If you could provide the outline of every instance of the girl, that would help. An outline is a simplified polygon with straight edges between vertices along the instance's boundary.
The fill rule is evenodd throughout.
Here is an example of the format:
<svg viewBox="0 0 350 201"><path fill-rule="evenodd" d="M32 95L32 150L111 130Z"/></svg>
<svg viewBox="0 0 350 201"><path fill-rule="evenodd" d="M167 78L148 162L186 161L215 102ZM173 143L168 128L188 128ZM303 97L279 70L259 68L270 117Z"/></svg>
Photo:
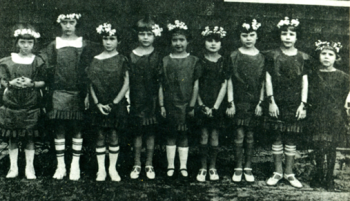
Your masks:
<svg viewBox="0 0 350 201"><path fill-rule="evenodd" d="M103 45L105 49L102 53L96 56L87 70L88 77L91 81L90 88L92 98L96 107L92 119L92 125L96 126L98 135L96 143L96 150L98 165L98 169L96 181L103 181L106 179L105 160L106 145L105 144L105 136L108 135L109 139L109 174L112 181L120 181L121 179L116 169L116 165L119 151L118 136L122 128L124 127L127 114L125 94L129 87L129 81L127 59L118 53L117 47L120 43L120 35L112 25L108 23L105 23L96 28L98 34L102 36Z"/></svg>
<svg viewBox="0 0 350 201"><path fill-rule="evenodd" d="M171 40L172 53L162 59L161 72L161 80L159 92L159 102L161 109L161 115L169 120L170 131L167 135L167 144L166 149L168 165L167 170L167 176L172 177L174 173L174 163L176 147L178 145L179 158L180 162L180 175L186 178L188 177L187 166L187 161L189 148L188 145L186 116L189 115L193 117L194 115L194 107L198 93L198 79L200 76L200 66L198 58L189 54L186 50L191 38L187 25L183 22L176 20L174 24L169 23L167 26Z"/></svg>
<svg viewBox="0 0 350 201"><path fill-rule="evenodd" d="M155 135L154 130L154 126L157 122L155 113L156 109L157 94L159 85L157 80L159 59L160 59L159 52L155 51L153 44L155 38L161 36L162 29L149 18L145 18L138 21L135 27L139 44L137 48L133 50L130 56L130 97L131 105L130 109L133 129L134 129L134 164L133 169L130 174L131 179L138 179L141 169L141 160L142 138L145 133L146 137L147 154L145 169L147 178L154 179L155 175L154 169L152 161L153 159Z"/></svg>
<svg viewBox="0 0 350 201"><path fill-rule="evenodd" d="M224 72L224 59L219 53L221 46L222 39L226 36L226 31L221 27L215 26L212 30L207 26L202 33L205 43L205 51L204 56L201 60L202 71L202 75L199 80L199 87L200 89L198 99L198 103L201 109L201 136L200 141L201 165L197 177L197 181L202 182L206 180L207 169L208 139L210 136L210 151L209 156L210 160L209 167L209 176L210 180L219 180L219 176L216 167L216 158L219 151L218 144L219 126L223 116L224 112L220 106L223 99L226 93L227 81Z"/></svg>
<svg viewBox="0 0 350 201"><path fill-rule="evenodd" d="M301 38L300 31L300 25L298 20L286 18L280 21L277 26L281 42L281 46L266 53L266 90L269 101L269 111L271 119L267 122L274 141L272 148L274 158L275 170L272 177L267 180L267 185L276 185L280 179L285 178L293 187L301 188L302 184L296 179L292 169L294 164L294 157L296 153L296 145L295 138L301 135L303 127L303 120L306 116L306 110L308 94L308 64L309 56L295 48L296 41ZM283 175L282 163L283 145L283 140L285 143L284 151L285 155L285 170ZM284 134L282 139L282 133Z"/></svg>
<svg viewBox="0 0 350 201"><path fill-rule="evenodd" d="M3 101L4 105L0 108L0 124L3 129L2 136L10 138L9 147L9 153L11 165L6 178L14 178L18 176L18 168L17 164L18 156L18 137L24 137L25 141L25 154L26 160L25 175L27 179L36 179L33 162L35 152L33 138L38 136L38 130L37 125L40 114L41 93L40 88L44 87L46 78L45 71L45 63L42 58L33 54L32 51L36 41L40 36L31 25L19 25L14 33L16 47L19 48L19 53L12 53L10 57L7 57L0 60L0 74L1 84L5 89L3 97Z"/></svg>
<svg viewBox="0 0 350 201"><path fill-rule="evenodd" d="M87 101L86 92L87 87L85 83L86 79L86 75L84 70L85 66L79 65L80 58L83 48L85 48L88 42L83 40L83 38L76 35L76 27L81 16L79 13L71 13L69 14L62 14L58 16L57 21L60 25L62 29L62 33L61 37L57 37L43 52L47 57L49 65L49 87L51 99L48 108L48 117L53 120L54 127L53 129L56 136L55 143L57 162L57 168L53 177L56 179L62 179L66 174L66 170L64 158L65 146L65 138L67 132L72 138L73 157L71 163L69 179L73 180L79 180L80 176L80 169L79 162L83 141L81 131L81 123L83 118L84 102L84 97Z"/></svg>
<svg viewBox="0 0 350 201"><path fill-rule="evenodd" d="M247 182L254 182L254 177L252 173L251 161L253 152L254 134L254 129L258 123L257 116L262 116L262 109L261 104L264 98L264 84L263 79L264 57L255 46L257 40L259 35L258 34L261 23L258 23L256 19L250 19L239 24L238 30L239 36L242 46L232 53L230 57L232 75L228 82L228 100L230 104L227 113L229 117L234 117L234 123L236 127L236 131L234 140L236 165L235 164L234 173L231 179L235 182L240 182L242 178L242 171L244 171L244 177ZM243 170L243 144L245 138L245 148L244 152L245 158L245 164Z"/></svg>
<svg viewBox="0 0 350 201"><path fill-rule="evenodd" d="M335 62L340 59L339 52L342 47L340 43L318 41L316 44L316 49L319 61L320 63L314 76L314 79L310 80L310 84L314 90L313 97L313 106L314 106L312 122L313 127L310 129L314 132L313 139L315 148L317 168L316 179L314 179L312 184L322 184L324 181L324 174L323 170L325 155L327 156L326 187L331 191L334 187L333 175L334 165L335 167L336 152L335 148L342 142L347 142L345 126L346 122L346 112L344 108L344 102L349 91L349 75L339 70L334 67Z"/></svg>

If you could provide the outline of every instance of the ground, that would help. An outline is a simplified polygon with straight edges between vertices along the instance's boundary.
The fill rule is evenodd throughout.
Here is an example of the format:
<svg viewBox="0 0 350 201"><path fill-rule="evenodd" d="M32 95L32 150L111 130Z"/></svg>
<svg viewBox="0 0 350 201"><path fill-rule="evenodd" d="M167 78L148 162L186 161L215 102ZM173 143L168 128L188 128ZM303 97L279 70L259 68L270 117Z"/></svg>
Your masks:
<svg viewBox="0 0 350 201"><path fill-rule="evenodd" d="M138 180L130 180L129 175L133 161L130 149L130 145L126 145L121 148L121 153L118 162L117 168L122 178L122 182L112 182L109 178L104 182L95 182L95 176L97 169L97 163L92 151L85 150L84 155L81 159L82 169L81 179L78 181L71 181L66 177L60 181L52 179L56 164L54 153L51 149L41 148L35 158L35 166L38 179L30 181L24 178L24 171L25 161L23 151L20 155L19 165L20 169L20 174L18 178L10 179L5 178L9 165L9 160L6 154L6 149L2 151L2 158L0 161L1 168L0 173L0 200L94 200L179 200L183 201L188 200L196 200L200 201L205 200L325 200L329 201L334 200L350 200L350 184L348 175L341 175L336 178L337 188L337 192L328 192L323 188L311 188L309 184L312 174L314 166L312 162L308 156L300 153L295 165L295 173L305 186L301 189L296 189L290 186L286 181L282 181L275 187L266 186L265 180L272 172L271 155L262 150L254 157L253 170L257 180L255 183L251 184L244 182L237 184L231 181L233 166L232 150L228 147L224 146L218 157L218 171L221 178L219 182L212 182L198 183L195 179L199 167L198 160L198 150L194 147L190 153L188 165L188 170L190 174L188 180L181 180L175 177L174 179L167 179L165 170L167 165L165 163L166 159L164 149L160 146L156 149L154 161L155 170L157 174L156 179L152 181L147 179L143 170ZM1 144L4 149L6 144ZM66 161L70 161L69 156Z"/></svg>

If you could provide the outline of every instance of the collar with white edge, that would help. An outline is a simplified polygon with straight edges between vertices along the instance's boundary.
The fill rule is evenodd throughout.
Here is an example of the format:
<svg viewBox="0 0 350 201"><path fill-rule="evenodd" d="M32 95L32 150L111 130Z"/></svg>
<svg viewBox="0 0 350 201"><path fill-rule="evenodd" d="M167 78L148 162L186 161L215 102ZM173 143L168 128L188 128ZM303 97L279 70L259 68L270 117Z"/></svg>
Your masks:
<svg viewBox="0 0 350 201"><path fill-rule="evenodd" d="M20 57L18 53L11 53L11 58L13 62L20 64L32 64L35 58L35 57L34 53L31 57L24 57L26 58Z"/></svg>
<svg viewBox="0 0 350 201"><path fill-rule="evenodd" d="M189 53L185 54L187 55L181 56L174 56L171 52L169 56L172 58L185 58L189 56L191 54Z"/></svg>
<svg viewBox="0 0 350 201"><path fill-rule="evenodd" d="M104 57L102 56L104 55L100 54L94 57L95 58L99 60L103 60L106 59L111 58L119 54L118 52L115 53L111 55L108 55L108 57Z"/></svg>
<svg viewBox="0 0 350 201"><path fill-rule="evenodd" d="M79 48L83 47L83 38L81 37L76 38L78 39L72 40L65 40L60 37L56 37L56 49L59 49L65 47L72 47Z"/></svg>

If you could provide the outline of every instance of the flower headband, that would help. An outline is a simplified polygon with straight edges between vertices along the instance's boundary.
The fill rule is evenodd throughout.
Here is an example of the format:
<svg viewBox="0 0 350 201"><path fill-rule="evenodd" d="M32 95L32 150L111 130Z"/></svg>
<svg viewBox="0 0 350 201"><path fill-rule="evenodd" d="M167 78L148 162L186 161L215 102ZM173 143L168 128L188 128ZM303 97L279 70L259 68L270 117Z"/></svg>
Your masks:
<svg viewBox="0 0 350 201"><path fill-rule="evenodd" d="M243 22L242 27L246 29L248 32L251 28L251 31L257 31L258 29L261 25L261 23L258 23L256 19L253 19L251 23L252 24L244 23Z"/></svg>
<svg viewBox="0 0 350 201"><path fill-rule="evenodd" d="M339 50L343 47L340 42L330 42L318 40L315 44L316 47L315 51L322 51L324 49L333 49L337 52L335 53L339 53Z"/></svg>
<svg viewBox="0 0 350 201"><path fill-rule="evenodd" d="M185 23L178 20L175 20L175 25L170 23L167 25L168 30L171 31L176 28L186 30L188 29L187 25Z"/></svg>
<svg viewBox="0 0 350 201"><path fill-rule="evenodd" d="M158 24L154 24L152 27L152 31L155 36L161 36L161 32L163 31L163 28L159 27L159 25Z"/></svg>
<svg viewBox="0 0 350 201"><path fill-rule="evenodd" d="M71 13L73 14L68 14L66 15L62 14L58 16L57 21L57 23L61 23L63 21L61 20L71 19L69 20L75 19L77 20L81 18L81 14Z"/></svg>
<svg viewBox="0 0 350 201"><path fill-rule="evenodd" d="M104 35L105 34L109 36L114 36L116 32L116 29L112 29L112 25L108 23L103 23L105 24L99 25L96 29L97 33L101 35Z"/></svg>
<svg viewBox="0 0 350 201"><path fill-rule="evenodd" d="M15 37L17 37L21 35L27 35L25 34L33 36L35 38L40 38L40 34L39 33L34 31L30 29L17 29L16 31L15 29L14 36Z"/></svg>
<svg viewBox="0 0 350 201"><path fill-rule="evenodd" d="M224 27L220 27L216 26L212 29L214 30L210 30L209 26L206 26L204 31L202 31L201 35L205 37L206 36L210 35L211 34L218 34L220 35L220 39L221 38L225 37L227 32L222 28Z"/></svg>
<svg viewBox="0 0 350 201"><path fill-rule="evenodd" d="M292 26L297 27L299 24L300 23L298 19L294 19L290 20L289 19L288 17L285 17L284 20L280 20L280 21L277 25L278 28L281 28L283 26Z"/></svg>

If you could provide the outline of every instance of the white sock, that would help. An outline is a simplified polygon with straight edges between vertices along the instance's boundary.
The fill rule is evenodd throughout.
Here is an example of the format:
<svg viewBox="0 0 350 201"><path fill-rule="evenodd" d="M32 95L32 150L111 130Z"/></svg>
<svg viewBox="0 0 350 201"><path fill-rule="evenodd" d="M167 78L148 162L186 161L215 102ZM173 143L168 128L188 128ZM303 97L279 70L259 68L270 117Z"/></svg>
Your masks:
<svg viewBox="0 0 350 201"><path fill-rule="evenodd" d="M64 154L65 148L65 139L54 139L56 152L57 161L57 165L58 169L59 167L61 168L65 168Z"/></svg>
<svg viewBox="0 0 350 201"><path fill-rule="evenodd" d="M187 163L188 155L189 147L178 147L179 156L180 164L180 169L187 169Z"/></svg>
<svg viewBox="0 0 350 201"><path fill-rule="evenodd" d="M26 162L26 166L31 167L35 166L33 165L34 159L35 150L31 150L25 149Z"/></svg>
<svg viewBox="0 0 350 201"><path fill-rule="evenodd" d="M175 168L174 163L176 152L176 145L167 145L166 148L167 157L168 165L168 169L170 168L174 168L174 166Z"/></svg>
<svg viewBox="0 0 350 201"><path fill-rule="evenodd" d="M79 168L79 163L82 147L83 139L81 138L73 138L72 141L72 149L73 153L72 164L73 165Z"/></svg>
<svg viewBox="0 0 350 201"><path fill-rule="evenodd" d="M105 171L105 159L106 147L98 147L100 148L96 148L96 152L98 165L98 169L99 173L101 171Z"/></svg>
<svg viewBox="0 0 350 201"><path fill-rule="evenodd" d="M14 149L9 149L9 154L10 160L11 166L10 164L10 169L18 169L17 160L18 162L18 150L19 152L18 148Z"/></svg>
<svg viewBox="0 0 350 201"><path fill-rule="evenodd" d="M119 153L119 148L118 144L117 146L114 146L110 145L109 148L109 160L110 166L109 164L109 169L116 169L116 165Z"/></svg>

